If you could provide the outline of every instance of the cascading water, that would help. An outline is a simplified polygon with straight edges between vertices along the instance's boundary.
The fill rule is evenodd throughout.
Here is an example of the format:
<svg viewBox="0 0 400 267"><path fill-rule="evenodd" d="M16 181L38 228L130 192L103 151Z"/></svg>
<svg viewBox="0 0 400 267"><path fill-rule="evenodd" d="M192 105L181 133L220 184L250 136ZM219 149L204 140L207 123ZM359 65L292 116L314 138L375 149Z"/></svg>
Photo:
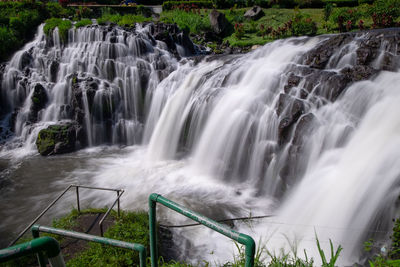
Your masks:
<svg viewBox="0 0 400 267"><path fill-rule="evenodd" d="M399 30L280 40L245 55L228 55L197 60L184 59L179 62L168 52L164 43L154 41L145 29L140 28L132 35L123 30L94 26L69 32L68 45L63 45L55 31L52 45L41 35L12 59L3 76L2 99L7 102L8 120L15 107L15 135L32 145L39 129L61 120L77 120L84 129L89 146L105 143L139 145L130 147L123 155L113 152L98 159L86 159L84 165L68 172L67 179L101 186L126 188L127 193L122 203L128 209L146 209L148 194L156 192L216 219L239 216L274 214L271 218L255 221L250 224L235 223L236 230L248 233L271 251L290 250L296 242L299 251L305 250L318 261L315 240L316 233L324 248L329 248L328 239L345 248L340 258L340 266L362 261L362 243L370 237L386 241L396 209L396 200L399 194L400 168L398 153L400 149L400 121L398 116L400 95L399 46ZM205 259L217 264L232 259L233 243L201 228L174 230L174 242L181 252L177 257L195 261ZM44 108L32 108L32 96L38 83L45 89L49 98ZM161 209L160 220L180 224L183 219ZM27 50L31 56L29 73L21 74L27 61ZM205 232L213 240L211 245L204 237ZM93 197L100 205L108 202ZM17 78L24 74L27 80Z"/></svg>
<svg viewBox="0 0 400 267"><path fill-rule="evenodd" d="M176 68L176 59L166 50L166 45L152 38L148 28L142 28L138 25L134 32L128 32L122 29L96 25L91 27L71 29L65 43L56 28L48 38L43 34L43 25L39 29L36 39L15 55L4 71L2 85L2 105L6 107L3 113L12 112L12 122L16 136L24 142L25 151L33 150L38 131L49 125L67 121L77 123L76 130L81 146L92 146L106 143L131 145L140 142L142 135L146 102L145 96L151 99L151 93L160 80Z"/></svg>

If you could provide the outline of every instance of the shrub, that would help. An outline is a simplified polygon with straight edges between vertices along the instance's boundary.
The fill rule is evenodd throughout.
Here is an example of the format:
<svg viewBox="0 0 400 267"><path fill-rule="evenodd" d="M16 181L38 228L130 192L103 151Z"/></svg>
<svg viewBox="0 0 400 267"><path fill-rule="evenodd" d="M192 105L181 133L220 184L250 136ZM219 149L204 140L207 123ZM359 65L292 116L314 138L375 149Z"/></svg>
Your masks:
<svg viewBox="0 0 400 267"><path fill-rule="evenodd" d="M83 27L89 25L93 24L91 23L93 22L89 19L83 19L81 20L75 24L75 27L78 28Z"/></svg>
<svg viewBox="0 0 400 267"><path fill-rule="evenodd" d="M400 15L400 0L379 0L374 3L374 4L371 10L372 14L373 26L372 25L373 28L382 27L391 27L395 25L395 21Z"/></svg>
<svg viewBox="0 0 400 267"><path fill-rule="evenodd" d="M63 42L67 41L68 37L68 32L72 25L71 21L57 18L53 18L46 20L45 25L43 30L46 35L50 35L55 28L58 27L60 38Z"/></svg>
<svg viewBox="0 0 400 267"><path fill-rule="evenodd" d="M337 8L333 10L333 11L330 18L332 22L336 23L338 26L339 31L342 32L346 30L351 30L351 29L362 16L364 15L361 9L355 8ZM348 24L351 24L351 27L348 26Z"/></svg>
<svg viewBox="0 0 400 267"><path fill-rule="evenodd" d="M171 10L181 5L182 5L186 7L190 7L194 5L198 8L213 8L213 2L211 1L165 1L162 6L163 10Z"/></svg>
<svg viewBox="0 0 400 267"><path fill-rule="evenodd" d="M0 44L1 42L0 51L0 59L4 60L5 59L9 56L9 52L14 50L14 47L19 44L18 40L16 38L10 30L5 27L0 27Z"/></svg>
<svg viewBox="0 0 400 267"><path fill-rule="evenodd" d="M327 4L329 3L334 5L338 7L355 7L359 5L358 0L323 0L324 3Z"/></svg>
<svg viewBox="0 0 400 267"><path fill-rule="evenodd" d="M325 5L324 10L324 20L327 22L333 10L333 5L330 3L329 3Z"/></svg>
<svg viewBox="0 0 400 267"><path fill-rule="evenodd" d="M291 27L292 35L295 36L302 36L306 35L308 36L312 36L316 35L317 31L317 26L316 24L309 16L299 13L294 16L294 18Z"/></svg>
<svg viewBox="0 0 400 267"><path fill-rule="evenodd" d="M294 0L295 5L300 7L303 8L322 8L324 4L322 1L323 0Z"/></svg>

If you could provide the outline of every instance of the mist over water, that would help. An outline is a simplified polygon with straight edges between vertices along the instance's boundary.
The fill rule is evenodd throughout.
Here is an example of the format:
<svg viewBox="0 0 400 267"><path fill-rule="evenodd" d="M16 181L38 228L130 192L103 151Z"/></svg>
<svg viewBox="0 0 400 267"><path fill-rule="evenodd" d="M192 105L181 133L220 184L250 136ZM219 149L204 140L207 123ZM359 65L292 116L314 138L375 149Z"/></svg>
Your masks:
<svg viewBox="0 0 400 267"><path fill-rule="evenodd" d="M6 207L24 206L21 202L12 203L25 185L18 187L19 179L26 182L30 180L14 173L35 169L36 165L25 167L28 162L38 161L42 167L54 160L60 168L49 172L48 177L32 184L42 187L51 184L55 190L61 190L63 184L77 183L125 189L121 207L132 210L146 210L148 196L155 192L214 219L267 215L274 217L234 223L235 230L252 235L256 243L279 255L281 247L289 252L295 243L301 257L303 249L318 262L315 235L319 238L325 251L329 251L329 240L344 247L339 264L346 265L363 261L362 244L371 237L377 238L376 246L384 246L390 232L392 219L396 214L396 201L399 195L400 169L400 71L381 71L370 79L350 83L341 94L334 96L331 77L340 76L343 70L357 64L357 51L364 36L359 35L333 53L320 75L332 75L310 84L314 69L305 64L311 50L333 37L300 38L276 41L245 55L229 55L199 60L188 58L177 61L161 41L152 42L149 29L138 27L134 33L120 29L109 31L99 26L70 30L68 45L60 42L57 32L53 33L53 45L49 45L40 28L35 41L16 54L3 74L2 99L7 99L8 114L18 107L15 134L1 150L0 159L5 162L4 170L13 173L3 175L13 186L4 187L6 194L1 198L11 201ZM74 79L78 79L82 92L79 106L83 115L81 123L86 134L88 149L63 156L40 158L35 151L35 139L39 130L63 120L76 120L76 112L64 112L70 103ZM216 264L231 260L236 248L230 240L201 227L174 229L174 241L179 249L178 257L200 263L204 259ZM44 84L50 99L34 122L28 122L32 104L30 98L36 83ZM186 219L160 208L158 218L164 224L184 224ZM88 192L83 200L101 207L110 203L111 197ZM387 53L394 53L393 60L400 64L399 56L384 45L372 64L378 69ZM33 49L29 76L22 73L22 53ZM61 59L56 78L47 72L53 54ZM6 225L18 214L10 211L0 211L9 218L1 223L1 235L13 229ZM42 191L35 195L31 190L24 198L28 201L39 195L49 200L57 194ZM24 87L10 77L26 77L29 85ZM81 87L94 80L98 87L91 98L93 88ZM123 145L123 148L98 146L103 144ZM104 113L104 104L112 111ZM294 74L299 82L292 83ZM67 209L67 203L57 210ZM15 194L7 192L12 187ZM143 75L143 63L147 72Z"/></svg>

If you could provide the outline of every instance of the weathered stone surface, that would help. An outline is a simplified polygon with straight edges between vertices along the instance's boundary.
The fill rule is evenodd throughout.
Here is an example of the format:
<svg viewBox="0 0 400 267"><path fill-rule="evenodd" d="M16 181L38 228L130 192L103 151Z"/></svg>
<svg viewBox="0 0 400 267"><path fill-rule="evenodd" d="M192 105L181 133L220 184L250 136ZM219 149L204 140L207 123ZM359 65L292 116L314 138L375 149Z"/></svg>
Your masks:
<svg viewBox="0 0 400 267"><path fill-rule="evenodd" d="M253 7L245 12L244 17L248 19L255 20L257 20L264 16L265 14L262 9L261 7L257 6L253 6Z"/></svg>
<svg viewBox="0 0 400 267"><path fill-rule="evenodd" d="M36 84L33 90L33 93L31 97L32 104L30 110L29 119L32 123L37 121L38 112L45 107L48 101L48 98L46 90L39 82L38 84Z"/></svg>
<svg viewBox="0 0 400 267"><path fill-rule="evenodd" d="M209 15L210 23L212 28L215 33L220 34L224 32L224 31L227 27L229 23L225 17L226 16L222 13L221 13L214 9L214 10L211 11Z"/></svg>
<svg viewBox="0 0 400 267"><path fill-rule="evenodd" d="M52 125L45 129L42 129L39 133L36 141L36 145L39 153L44 156L59 154L67 153L75 151L76 135L76 124L72 123L66 123L68 124Z"/></svg>

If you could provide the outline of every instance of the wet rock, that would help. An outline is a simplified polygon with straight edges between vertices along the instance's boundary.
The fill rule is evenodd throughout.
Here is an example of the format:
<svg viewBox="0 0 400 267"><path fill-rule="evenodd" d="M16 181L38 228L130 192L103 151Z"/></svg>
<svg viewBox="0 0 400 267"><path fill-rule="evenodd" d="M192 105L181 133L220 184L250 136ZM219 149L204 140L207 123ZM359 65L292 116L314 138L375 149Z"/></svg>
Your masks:
<svg viewBox="0 0 400 267"><path fill-rule="evenodd" d="M295 129L294 134L292 141L292 144L299 146L303 145L306 138L309 137L312 132L312 128L313 124L315 124L317 120L314 114L310 113L308 113L304 115L299 119Z"/></svg>
<svg viewBox="0 0 400 267"><path fill-rule="evenodd" d="M322 42L314 49L306 53L304 57L303 64L308 65L313 68L322 69L326 66L330 58L338 48L345 44L349 43L353 38L351 34L340 34L332 37Z"/></svg>
<svg viewBox="0 0 400 267"><path fill-rule="evenodd" d="M31 97L32 104L30 110L29 119L32 123L37 121L38 112L43 109L46 105L48 101L48 98L46 90L42 85L38 83L38 84L35 85L32 96Z"/></svg>
<svg viewBox="0 0 400 267"><path fill-rule="evenodd" d="M224 31L227 27L229 23L225 17L226 16L222 13L221 13L214 9L214 11L213 9L209 15L209 16L211 27L216 34L220 34L224 32Z"/></svg>
<svg viewBox="0 0 400 267"><path fill-rule="evenodd" d="M278 135L280 144L287 143L290 131L292 127L291 126L298 120L301 115L305 113L306 107L305 103L301 100L286 94L280 94L276 109L277 115L281 118L279 122L278 129Z"/></svg>
<svg viewBox="0 0 400 267"><path fill-rule="evenodd" d="M349 67L347 67L341 70L340 72L345 75L348 79L355 82L356 81L366 80L369 79L378 72L377 70L370 67L368 66L360 65L358 66L353 67L355 68Z"/></svg>
<svg viewBox="0 0 400 267"><path fill-rule="evenodd" d="M33 61L33 58L30 52L29 54L29 51L24 51L20 59L20 68L23 69L26 67L30 66Z"/></svg>
<svg viewBox="0 0 400 267"><path fill-rule="evenodd" d="M59 68L59 62L55 61L52 61L50 64L50 78L51 82L56 82Z"/></svg>
<svg viewBox="0 0 400 267"><path fill-rule="evenodd" d="M284 87L285 94L289 92L291 88L298 86L301 80L301 77L296 75L292 73L291 73L288 78L287 84Z"/></svg>
<svg viewBox="0 0 400 267"><path fill-rule="evenodd" d="M59 154L67 153L75 151L76 135L76 124L72 123L66 123L68 124L52 125L45 129L42 129L39 133L36 141L36 145L39 153L44 156Z"/></svg>
<svg viewBox="0 0 400 267"><path fill-rule="evenodd" d="M244 17L251 20L257 20L264 16L265 14L262 9L261 7L257 6L253 6L253 7L245 12Z"/></svg>
<svg viewBox="0 0 400 267"><path fill-rule="evenodd" d="M187 34L188 33L182 32L178 34L177 35L177 43L182 46L185 50L185 56L195 55L196 51L192 42Z"/></svg>

